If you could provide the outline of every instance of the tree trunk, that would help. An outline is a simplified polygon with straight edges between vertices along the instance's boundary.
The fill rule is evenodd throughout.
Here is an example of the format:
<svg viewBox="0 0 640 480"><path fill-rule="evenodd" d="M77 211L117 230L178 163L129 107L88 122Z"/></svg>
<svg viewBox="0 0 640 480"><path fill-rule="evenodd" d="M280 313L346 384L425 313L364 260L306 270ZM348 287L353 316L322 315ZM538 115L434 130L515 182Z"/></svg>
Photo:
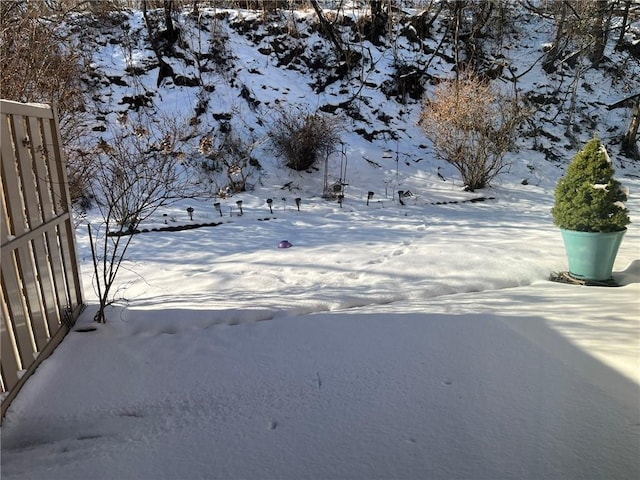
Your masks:
<svg viewBox="0 0 640 480"><path fill-rule="evenodd" d="M640 98L636 98L634 103L630 125L622 140L622 148L624 153L631 158L640 159L640 152L636 140L640 124Z"/></svg>
<svg viewBox="0 0 640 480"><path fill-rule="evenodd" d="M624 11L622 19L622 24L620 28L620 34L616 43L616 48L621 48L624 42L624 38L627 28L628 24L628 20L631 4L633 0L626 0L625 3Z"/></svg>
<svg viewBox="0 0 640 480"><path fill-rule="evenodd" d="M555 62L561 55L560 43L563 35L565 22L567 14L567 5L565 1L562 1L560 7L560 17L556 24L556 35L551 47L546 53L545 57L542 64L542 67L545 72L550 74L556 70Z"/></svg>
<svg viewBox="0 0 640 480"><path fill-rule="evenodd" d="M594 17L592 21L591 36L593 39L593 44L589 51L589 59L594 67L597 67L603 58L608 35L607 32L607 26L608 22L606 12L607 12L608 2L607 0L595 0Z"/></svg>
<svg viewBox="0 0 640 480"><path fill-rule="evenodd" d="M175 43L177 39L177 33L174 26L172 19L172 12L174 0L164 0L163 4L164 6L164 13L166 32L166 40L171 44Z"/></svg>
<svg viewBox="0 0 640 480"><path fill-rule="evenodd" d="M345 53L341 41L337 37L332 25L325 17L321 8L319 5L317 0L310 0L311 3L318 17L321 26L321 30L325 32L335 47L337 51L339 58L345 60Z"/></svg>
<svg viewBox="0 0 640 480"><path fill-rule="evenodd" d="M144 20L148 30L149 32L150 30L148 15L148 9L147 0L142 0L142 11Z"/></svg>
<svg viewBox="0 0 640 480"><path fill-rule="evenodd" d="M371 18L371 26L367 36L367 39L375 45L382 45L380 38L385 38L387 34L387 26L389 18L389 13L384 11L382 7L382 0L370 0Z"/></svg>
<svg viewBox="0 0 640 480"><path fill-rule="evenodd" d="M149 41L156 56L160 68L157 81L157 87L160 86L164 78L170 77L174 78L174 73L171 66L163 60L162 53L158 44L157 37L154 31L148 16L147 5L147 0L143 0L142 3L143 14L149 37ZM172 0L164 0L166 2Z"/></svg>

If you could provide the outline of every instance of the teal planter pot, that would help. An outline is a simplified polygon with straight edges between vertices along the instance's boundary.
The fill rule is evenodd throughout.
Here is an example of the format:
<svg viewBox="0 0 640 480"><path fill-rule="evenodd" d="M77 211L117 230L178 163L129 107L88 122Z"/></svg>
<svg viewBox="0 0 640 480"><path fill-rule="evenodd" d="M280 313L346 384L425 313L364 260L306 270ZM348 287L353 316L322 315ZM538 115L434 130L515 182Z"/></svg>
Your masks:
<svg viewBox="0 0 640 480"><path fill-rule="evenodd" d="M569 265L569 273L576 278L595 281L606 281L611 279L614 262L621 242L626 230L605 233L572 231L561 229Z"/></svg>

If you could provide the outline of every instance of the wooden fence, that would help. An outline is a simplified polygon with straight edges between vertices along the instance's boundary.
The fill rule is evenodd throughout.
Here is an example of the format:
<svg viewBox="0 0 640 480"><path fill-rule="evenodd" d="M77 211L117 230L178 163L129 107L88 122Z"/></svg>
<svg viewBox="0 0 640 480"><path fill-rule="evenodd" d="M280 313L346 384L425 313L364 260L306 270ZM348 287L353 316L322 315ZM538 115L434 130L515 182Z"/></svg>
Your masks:
<svg viewBox="0 0 640 480"><path fill-rule="evenodd" d="M77 258L65 162L55 111L47 105L29 104L0 100L1 142L1 181L2 185L0 229L1 277L2 300L1 309L1 356L0 360L2 403L2 416L22 385L39 364L52 352L72 326L83 307L83 296Z"/></svg>

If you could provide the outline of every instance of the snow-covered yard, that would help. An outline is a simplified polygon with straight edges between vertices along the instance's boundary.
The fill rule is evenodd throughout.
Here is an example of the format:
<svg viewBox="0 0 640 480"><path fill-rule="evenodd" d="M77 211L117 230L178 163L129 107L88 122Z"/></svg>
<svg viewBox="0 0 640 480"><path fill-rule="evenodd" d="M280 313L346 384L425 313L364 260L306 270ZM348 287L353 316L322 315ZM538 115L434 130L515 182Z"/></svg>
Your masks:
<svg viewBox="0 0 640 480"><path fill-rule="evenodd" d="M130 302L110 310L108 323L89 333L73 332L31 379L12 406L2 429L2 478L86 479L307 478L636 478L640 470L638 455L640 236L635 215L614 268L619 288L585 287L548 282L548 273L566 268L560 237L549 219L550 192L533 186L518 201L507 186L490 191L497 200L444 205L426 204L428 192L403 208L390 198L366 205L364 199L347 201L343 207L320 200L303 201L301 211L280 205L270 217L264 205L248 203L243 217L225 217L225 225L182 232L138 234L123 279L133 283L124 294ZM84 235L80 232L85 277L90 285L90 259ZM77 326L91 325L91 306ZM430 194L452 194L434 184ZM280 240L288 239L294 247L277 249ZM632 212L640 211L637 197L628 204Z"/></svg>

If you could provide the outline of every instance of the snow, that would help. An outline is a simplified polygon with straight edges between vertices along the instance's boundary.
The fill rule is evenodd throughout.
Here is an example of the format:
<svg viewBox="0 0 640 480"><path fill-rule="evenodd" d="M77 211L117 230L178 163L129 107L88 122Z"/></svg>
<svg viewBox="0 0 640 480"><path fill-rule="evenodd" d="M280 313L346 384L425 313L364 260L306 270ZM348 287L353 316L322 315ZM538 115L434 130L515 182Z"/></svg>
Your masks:
<svg viewBox="0 0 640 480"><path fill-rule="evenodd" d="M640 474L639 397L640 373L640 207L638 167L628 163L618 177L631 192L627 206L632 220L613 269L618 288L576 286L550 282L549 273L567 270L560 233L551 222L553 188L566 167L546 161L533 149L511 155L512 167L487 190L465 193L454 169L423 150L415 113L367 88L366 95L403 125L402 141L370 142L346 131L348 184L343 205L322 199L322 172L295 174L278 169L265 170L254 190L219 200L223 218L209 201L190 200L158 211L146 226L222 222L219 226L172 232L139 233L134 238L118 280L118 302L109 311L106 325L92 324L96 303L86 227L79 226L77 236L88 307L71 333L30 379L11 406L2 426L2 479L188 479L419 478L440 479L637 478ZM323 104L292 72L261 61L262 81L278 79L266 90L249 75L243 81L261 99L301 101ZM182 118L198 99L186 88L172 86L162 90L162 105ZM247 65L254 63L255 50L244 38L229 31L234 53ZM233 91L217 85L214 111L226 112L239 101ZM127 59L109 54L94 61L119 76ZM412 191L400 206L396 191ZM140 79L155 91L154 75ZM243 200L243 216L238 216L237 200ZM185 208L194 207L192 222ZM283 239L293 246L277 248ZM273 198L273 214L265 202ZM375 192L367 206L367 191ZM96 221L90 211L84 221Z"/></svg>

